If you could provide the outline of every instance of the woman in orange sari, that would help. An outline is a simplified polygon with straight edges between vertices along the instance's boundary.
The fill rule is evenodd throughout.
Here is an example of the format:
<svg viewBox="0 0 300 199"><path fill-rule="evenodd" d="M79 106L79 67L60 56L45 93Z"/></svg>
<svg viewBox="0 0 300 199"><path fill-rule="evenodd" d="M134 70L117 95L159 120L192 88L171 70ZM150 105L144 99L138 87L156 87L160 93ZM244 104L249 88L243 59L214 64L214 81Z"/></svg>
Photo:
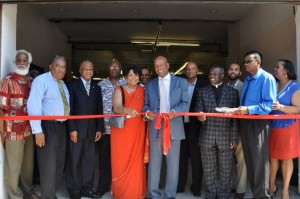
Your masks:
<svg viewBox="0 0 300 199"><path fill-rule="evenodd" d="M114 198L123 199L137 199L144 198L146 193L146 173L144 161L145 129L145 123L142 116L138 113L142 112L142 109L144 101L144 88L138 85L140 73L140 69L136 66L129 66L123 70L127 85L122 86L125 98L124 105L123 104L121 87L117 87L114 92L112 99L113 108L116 113L123 114L123 113L127 114L129 118L126 118L124 128L111 127L111 153L112 175L112 186L111 191Z"/></svg>

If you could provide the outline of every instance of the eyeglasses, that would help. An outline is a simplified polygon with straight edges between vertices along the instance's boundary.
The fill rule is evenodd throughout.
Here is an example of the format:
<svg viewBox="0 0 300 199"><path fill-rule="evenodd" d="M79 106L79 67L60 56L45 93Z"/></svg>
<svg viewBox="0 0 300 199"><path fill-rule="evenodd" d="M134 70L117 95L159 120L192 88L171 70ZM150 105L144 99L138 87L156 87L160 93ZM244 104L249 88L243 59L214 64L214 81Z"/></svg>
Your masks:
<svg viewBox="0 0 300 199"><path fill-rule="evenodd" d="M256 59L251 59L253 60L247 60L242 63L247 64L248 64L252 63L256 61Z"/></svg>
<svg viewBox="0 0 300 199"><path fill-rule="evenodd" d="M24 64L28 63L28 60L26 60L16 59L15 62L18 63L26 63Z"/></svg>

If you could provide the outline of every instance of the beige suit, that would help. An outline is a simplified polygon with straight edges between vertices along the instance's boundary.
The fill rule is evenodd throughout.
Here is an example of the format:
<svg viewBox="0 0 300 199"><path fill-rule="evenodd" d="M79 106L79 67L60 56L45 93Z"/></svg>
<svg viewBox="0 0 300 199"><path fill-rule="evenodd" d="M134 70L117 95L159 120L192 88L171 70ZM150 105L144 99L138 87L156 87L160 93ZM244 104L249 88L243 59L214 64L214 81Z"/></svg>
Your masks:
<svg viewBox="0 0 300 199"><path fill-rule="evenodd" d="M244 160L244 156L242 146L241 140L240 136L239 136L237 148L235 152L236 160L236 171L233 172L237 172L233 175L234 177L235 175L236 179L232 181L236 183L233 185L236 189L236 193L245 193L246 191L247 172L246 165ZM243 86L243 82L239 80L235 88L236 89L238 90L240 96L240 94L241 90Z"/></svg>

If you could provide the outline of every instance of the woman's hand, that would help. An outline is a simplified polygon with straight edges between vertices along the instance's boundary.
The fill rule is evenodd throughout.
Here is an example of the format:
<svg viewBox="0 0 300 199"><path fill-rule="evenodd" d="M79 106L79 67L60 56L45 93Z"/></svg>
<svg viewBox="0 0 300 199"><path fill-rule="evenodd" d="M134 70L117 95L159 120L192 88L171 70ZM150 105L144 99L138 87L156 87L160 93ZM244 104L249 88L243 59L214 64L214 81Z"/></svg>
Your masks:
<svg viewBox="0 0 300 199"><path fill-rule="evenodd" d="M284 107L284 105L280 104L279 101L276 100L273 104L272 106L272 110L278 110L282 111L282 110Z"/></svg>
<svg viewBox="0 0 300 199"><path fill-rule="evenodd" d="M132 118L137 116L138 115L140 114L134 109L128 108L124 108L124 113L125 113L131 117Z"/></svg>

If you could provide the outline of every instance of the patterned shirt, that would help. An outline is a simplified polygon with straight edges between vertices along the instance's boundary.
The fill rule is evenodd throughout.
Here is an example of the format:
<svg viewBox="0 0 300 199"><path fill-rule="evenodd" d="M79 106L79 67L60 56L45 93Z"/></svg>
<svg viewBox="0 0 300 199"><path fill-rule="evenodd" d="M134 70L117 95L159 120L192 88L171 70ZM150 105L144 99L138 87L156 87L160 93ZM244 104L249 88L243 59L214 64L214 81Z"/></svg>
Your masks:
<svg viewBox="0 0 300 199"><path fill-rule="evenodd" d="M109 78L99 82L98 85L101 87L103 100L103 113L106 114L112 114L112 95L116 87L119 86L126 84L126 80L124 79L119 79L119 81L114 85L113 86L109 79ZM109 122L109 118L104 118L104 120L105 132L102 134L110 134L110 127L108 123Z"/></svg>
<svg viewBox="0 0 300 199"><path fill-rule="evenodd" d="M28 116L27 109L27 102L29 95L32 79L28 76L21 76L15 73L10 73L1 81L0 86L0 107L3 111L5 116ZM7 139L12 140L21 140L31 135L31 130L30 125L28 120L4 120L4 133Z"/></svg>

